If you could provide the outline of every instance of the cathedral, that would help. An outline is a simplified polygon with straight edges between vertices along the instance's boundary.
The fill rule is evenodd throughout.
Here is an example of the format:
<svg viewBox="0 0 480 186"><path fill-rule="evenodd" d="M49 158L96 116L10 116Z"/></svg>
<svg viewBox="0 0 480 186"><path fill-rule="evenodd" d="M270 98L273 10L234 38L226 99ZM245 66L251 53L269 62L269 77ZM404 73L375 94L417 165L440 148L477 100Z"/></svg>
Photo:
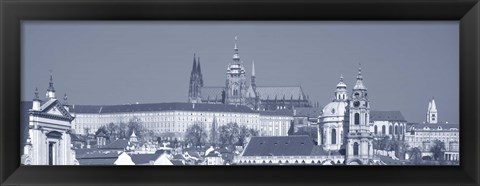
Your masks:
<svg viewBox="0 0 480 186"><path fill-rule="evenodd" d="M188 98L189 103L203 103L220 104L243 105L247 106L252 109L261 111L266 110L288 109L292 109L296 107L312 107L309 96L305 94L300 86L257 86L256 81L254 61L252 64L252 72L249 83L247 77L245 68L240 58L238 45L237 44L237 37L235 37L235 43L233 53L233 60L227 65L225 86L204 86L200 63L200 58L194 54L193 65L190 78Z"/></svg>
<svg viewBox="0 0 480 186"><path fill-rule="evenodd" d="M323 109L323 114L319 117L318 130L318 144L326 151L336 152L345 151L345 164L350 165L364 165L373 163L373 134L370 130L370 108L367 89L363 83L363 78L361 72L361 68L359 68L355 86L353 88L351 97L349 98L347 90L347 86L343 81L343 76L340 77L340 81L337 85L333 101L326 105Z"/></svg>

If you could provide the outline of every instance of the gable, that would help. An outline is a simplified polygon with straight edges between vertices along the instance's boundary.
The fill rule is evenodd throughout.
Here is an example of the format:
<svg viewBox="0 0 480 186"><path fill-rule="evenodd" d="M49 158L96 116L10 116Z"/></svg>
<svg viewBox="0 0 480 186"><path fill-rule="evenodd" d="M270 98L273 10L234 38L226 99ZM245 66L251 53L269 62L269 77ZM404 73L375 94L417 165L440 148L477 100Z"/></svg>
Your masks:
<svg viewBox="0 0 480 186"><path fill-rule="evenodd" d="M59 101L55 99L50 99L42 105L41 104L40 113L41 111L44 115L45 114L67 118L71 120L73 120L73 116L71 115L69 111L67 111Z"/></svg>

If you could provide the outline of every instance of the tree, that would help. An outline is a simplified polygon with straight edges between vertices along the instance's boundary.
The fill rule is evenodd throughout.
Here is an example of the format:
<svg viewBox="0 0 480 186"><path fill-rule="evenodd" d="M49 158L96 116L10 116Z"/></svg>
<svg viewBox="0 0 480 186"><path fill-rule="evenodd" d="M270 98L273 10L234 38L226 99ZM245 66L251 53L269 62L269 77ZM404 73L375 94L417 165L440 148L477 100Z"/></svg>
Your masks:
<svg viewBox="0 0 480 186"><path fill-rule="evenodd" d="M294 135L294 122L292 121L291 120L290 125L288 132L287 132L289 136L292 135Z"/></svg>
<svg viewBox="0 0 480 186"><path fill-rule="evenodd" d="M216 146L217 144L218 137L217 126L216 117L214 117L213 120L210 133L210 143L212 146Z"/></svg>
<svg viewBox="0 0 480 186"><path fill-rule="evenodd" d="M201 125L203 125L200 123L194 123L194 124L188 127L185 134L185 142L195 147L199 147L203 146L206 142L207 136L207 134L204 129Z"/></svg>
<svg viewBox="0 0 480 186"><path fill-rule="evenodd" d="M296 135L308 135L310 138L315 139L316 139L318 135L317 134L317 129L318 131L317 127L302 127L298 128L298 131L293 134Z"/></svg>
<svg viewBox="0 0 480 186"><path fill-rule="evenodd" d="M433 145L430 150L430 151L433 155L434 160L437 160L442 161L444 159L445 143L437 139L433 141Z"/></svg>
<svg viewBox="0 0 480 186"><path fill-rule="evenodd" d="M232 147L239 142L240 129L236 123L229 123L226 125L222 125L224 126L219 127L219 142L222 147Z"/></svg>
<svg viewBox="0 0 480 186"><path fill-rule="evenodd" d="M408 151L409 157L410 155L409 159L410 161L411 162L416 165L418 165L422 163L422 154L420 149L416 147L411 149Z"/></svg>
<svg viewBox="0 0 480 186"><path fill-rule="evenodd" d="M237 145L244 146L249 142L250 138L254 136L258 136L259 132L260 131L250 128L252 129L250 129L245 126L241 126L240 128L239 126L239 133Z"/></svg>

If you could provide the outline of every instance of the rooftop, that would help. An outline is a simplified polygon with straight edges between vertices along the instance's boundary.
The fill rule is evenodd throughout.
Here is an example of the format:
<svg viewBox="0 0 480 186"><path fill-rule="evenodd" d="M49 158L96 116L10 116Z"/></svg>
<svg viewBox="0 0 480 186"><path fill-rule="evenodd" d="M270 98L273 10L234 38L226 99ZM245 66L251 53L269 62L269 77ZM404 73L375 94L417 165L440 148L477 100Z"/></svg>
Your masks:
<svg viewBox="0 0 480 186"><path fill-rule="evenodd" d="M70 111L74 113L95 114L121 113L138 112L144 112L167 111L198 111L221 112L233 112L252 113L256 112L245 106L239 105L215 104L193 103L144 103L142 104L135 104L113 105L72 105Z"/></svg>
<svg viewBox="0 0 480 186"><path fill-rule="evenodd" d="M373 121L400 121L407 122L400 111L370 111L370 120Z"/></svg>
<svg viewBox="0 0 480 186"><path fill-rule="evenodd" d="M263 137L252 137L250 141L244 151L243 156L309 156L311 153L314 145L313 141L309 136L303 135L299 135L297 136L285 136Z"/></svg>

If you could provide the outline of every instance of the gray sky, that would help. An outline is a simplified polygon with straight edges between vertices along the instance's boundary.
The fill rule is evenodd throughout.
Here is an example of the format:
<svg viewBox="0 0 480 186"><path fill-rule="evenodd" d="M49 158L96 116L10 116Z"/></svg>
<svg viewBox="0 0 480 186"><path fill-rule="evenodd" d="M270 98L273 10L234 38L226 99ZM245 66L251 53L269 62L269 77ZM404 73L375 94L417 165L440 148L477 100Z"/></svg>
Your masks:
<svg viewBox="0 0 480 186"><path fill-rule="evenodd" d="M234 37L238 36L239 54L250 77L251 71L251 63L254 59L258 86L300 85L313 102L319 101L320 105L325 105L332 100L334 91L341 73L350 92L354 84L359 62L361 63L364 77L364 82L368 89L372 110L400 110L409 122L424 122L429 99L435 96L440 121L459 122L459 25L457 21L415 22L258 22L189 22L185 21L107 22L65 22L25 21L22 25L22 100L32 100L35 87L39 88L40 93L43 97L48 86L49 70L53 70L54 80L58 98L67 92L71 104L111 104L169 102L183 102L187 100L189 79L194 53L200 56L205 86L224 86L227 65L232 61Z"/></svg>

